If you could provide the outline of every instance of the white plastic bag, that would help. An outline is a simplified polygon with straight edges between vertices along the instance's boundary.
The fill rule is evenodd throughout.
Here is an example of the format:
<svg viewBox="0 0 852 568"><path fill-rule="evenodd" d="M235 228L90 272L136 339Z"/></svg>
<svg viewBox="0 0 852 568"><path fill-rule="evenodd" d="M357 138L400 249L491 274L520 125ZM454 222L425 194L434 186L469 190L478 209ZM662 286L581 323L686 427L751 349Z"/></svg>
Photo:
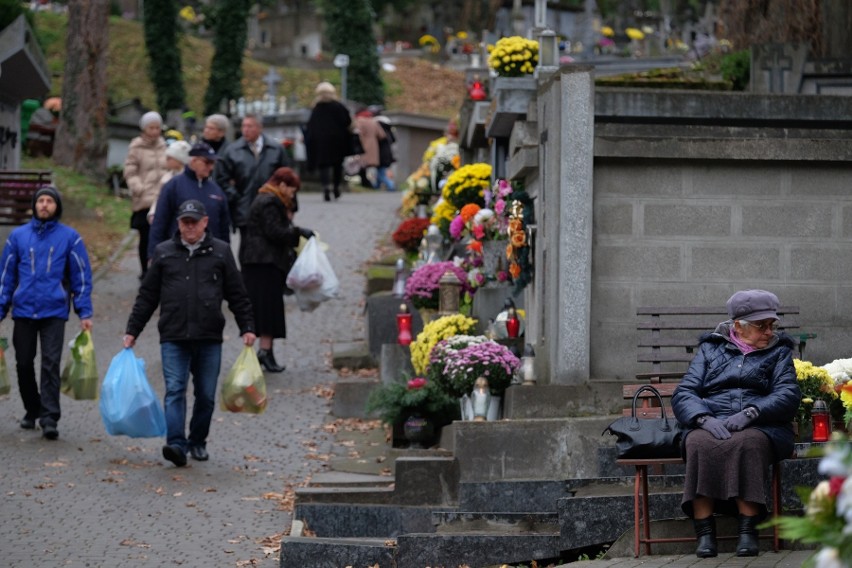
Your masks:
<svg viewBox="0 0 852 568"><path fill-rule="evenodd" d="M302 311L312 311L321 303L337 296L339 292L339 282L326 255L315 237L311 237L298 256L286 279L287 286L293 290L298 304Z"/></svg>

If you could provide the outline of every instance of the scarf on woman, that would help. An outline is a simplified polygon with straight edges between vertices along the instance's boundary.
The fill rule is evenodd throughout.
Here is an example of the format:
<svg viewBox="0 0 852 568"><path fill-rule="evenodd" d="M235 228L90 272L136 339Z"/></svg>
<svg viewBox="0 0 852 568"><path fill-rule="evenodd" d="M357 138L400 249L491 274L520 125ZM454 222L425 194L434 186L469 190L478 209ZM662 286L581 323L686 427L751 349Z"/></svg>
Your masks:
<svg viewBox="0 0 852 568"><path fill-rule="evenodd" d="M293 206L293 199L288 195L277 185L266 183L258 191L259 195L265 193L274 195L279 198L288 210L292 210Z"/></svg>
<svg viewBox="0 0 852 568"><path fill-rule="evenodd" d="M730 338L733 343L739 348L744 355L749 353L755 350L755 347L747 344L739 337L736 331L732 326L730 330Z"/></svg>

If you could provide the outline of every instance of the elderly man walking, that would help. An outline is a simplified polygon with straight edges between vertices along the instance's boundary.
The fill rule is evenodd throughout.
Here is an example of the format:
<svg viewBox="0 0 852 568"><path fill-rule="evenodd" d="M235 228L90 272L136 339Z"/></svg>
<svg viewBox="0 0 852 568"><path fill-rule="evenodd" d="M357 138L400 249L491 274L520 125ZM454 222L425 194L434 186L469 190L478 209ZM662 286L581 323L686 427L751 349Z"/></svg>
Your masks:
<svg viewBox="0 0 852 568"><path fill-rule="evenodd" d="M124 346L131 348L159 305L160 309L159 326L162 364L166 390L164 403L167 429L167 443L162 449L163 457L179 467L185 466L187 450L195 460L206 461L209 457L206 444L214 409L215 394L220 368L225 320L221 303L226 300L238 324L243 343L251 347L256 338L251 304L229 244L212 236L207 230L209 220L204 204L198 200L187 200L177 209L178 231L173 238L158 245L155 249L152 264L143 281L127 324ZM192 378L195 399L187 437L186 432L186 395L190 372Z"/></svg>
<svg viewBox="0 0 852 568"><path fill-rule="evenodd" d="M32 201L33 219L12 231L6 243L0 262L0 320L4 319L11 308L14 321L13 339L19 388L26 414L20 422L21 428L32 430L39 419L44 439L54 440L58 438L57 424L60 418L60 362L64 339L64 332L72 301L83 330L91 330L93 311L91 298L92 274L87 251L77 230L59 222L62 212L62 202L58 190L52 186L44 186L36 191ZM34 363L39 339L41 343L41 393L36 383Z"/></svg>
<svg viewBox="0 0 852 568"><path fill-rule="evenodd" d="M259 189L273 174L279 167L292 167L292 161L282 145L262 134L263 128L261 118L252 114L248 114L242 119L241 129L242 137L229 145L222 156L215 173L217 183L224 191L228 198L232 226L240 228L241 237L245 236L244 231L249 215L249 209ZM245 238L241 238L241 247Z"/></svg>

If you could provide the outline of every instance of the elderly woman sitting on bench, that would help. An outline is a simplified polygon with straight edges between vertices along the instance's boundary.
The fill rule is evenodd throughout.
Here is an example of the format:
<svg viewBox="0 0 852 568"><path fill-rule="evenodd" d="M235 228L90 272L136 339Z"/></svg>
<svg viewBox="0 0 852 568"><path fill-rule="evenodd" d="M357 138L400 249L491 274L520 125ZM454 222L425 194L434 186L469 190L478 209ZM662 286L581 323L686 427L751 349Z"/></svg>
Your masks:
<svg viewBox="0 0 852 568"><path fill-rule="evenodd" d="M777 332L779 300L775 294L762 290L737 291L727 302L729 320L719 324L714 331L703 336L696 356L672 397L672 407L678 422L691 428L685 439L686 472L682 506L684 513L693 518L698 541L696 555L702 558L718 556L714 512L739 515L737 556L758 556L758 525L767 515L766 500L764 489L770 464L790 456L795 445L792 423L801 398L793 362L794 341L783 332Z"/></svg>

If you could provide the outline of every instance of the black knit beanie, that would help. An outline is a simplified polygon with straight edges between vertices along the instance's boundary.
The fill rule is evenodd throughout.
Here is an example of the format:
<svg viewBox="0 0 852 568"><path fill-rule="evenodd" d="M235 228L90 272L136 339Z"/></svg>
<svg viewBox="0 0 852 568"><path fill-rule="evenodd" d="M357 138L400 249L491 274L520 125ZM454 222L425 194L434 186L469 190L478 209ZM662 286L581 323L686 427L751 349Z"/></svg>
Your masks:
<svg viewBox="0 0 852 568"><path fill-rule="evenodd" d="M36 203L39 197L43 195L48 195L56 202L57 206L56 212L54 216L51 220L60 220L62 213L62 201L58 190L55 186L49 185L45 185L38 189L33 196L32 203L33 216L36 217Z"/></svg>

